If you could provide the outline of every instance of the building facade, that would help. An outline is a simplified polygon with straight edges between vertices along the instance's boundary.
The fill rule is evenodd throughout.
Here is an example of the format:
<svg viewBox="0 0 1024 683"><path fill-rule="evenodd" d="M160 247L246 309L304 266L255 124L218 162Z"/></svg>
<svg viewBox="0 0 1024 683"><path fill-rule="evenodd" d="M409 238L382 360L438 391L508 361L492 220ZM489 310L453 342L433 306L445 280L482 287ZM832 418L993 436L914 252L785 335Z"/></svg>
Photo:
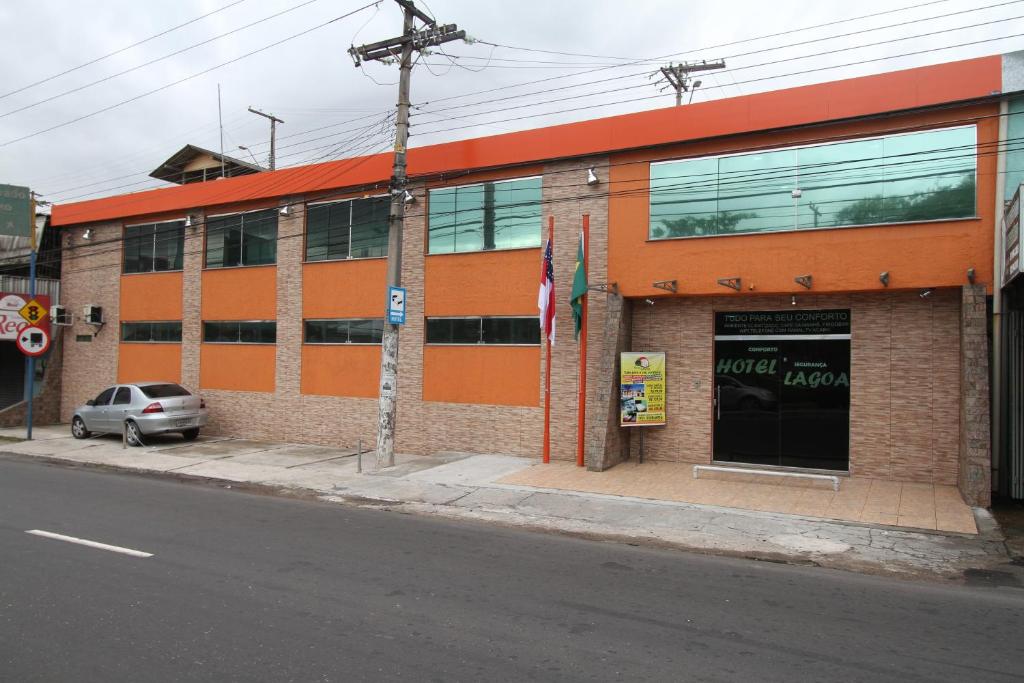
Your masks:
<svg viewBox="0 0 1024 683"><path fill-rule="evenodd" d="M397 449L407 452L470 451L539 456L544 412L544 358L536 315L542 245L552 221L559 335L552 356L552 456L572 459L577 451L579 349L571 334L569 296L581 225L589 216L586 459L591 469L604 469L643 450L647 458L831 471L857 476L958 485L969 503L987 504L990 491L988 302L991 295L1004 56L972 60L409 150L410 193L404 228L402 284L408 288L407 321L400 334ZM225 434L341 445L375 440L387 239L388 154L57 206L52 221L65 229L63 300L71 311L102 305L104 327L75 322L65 346L63 416L113 381L172 379L202 392L211 410L211 429ZM666 352L668 425L644 429L644 439L619 427L618 351Z"/></svg>

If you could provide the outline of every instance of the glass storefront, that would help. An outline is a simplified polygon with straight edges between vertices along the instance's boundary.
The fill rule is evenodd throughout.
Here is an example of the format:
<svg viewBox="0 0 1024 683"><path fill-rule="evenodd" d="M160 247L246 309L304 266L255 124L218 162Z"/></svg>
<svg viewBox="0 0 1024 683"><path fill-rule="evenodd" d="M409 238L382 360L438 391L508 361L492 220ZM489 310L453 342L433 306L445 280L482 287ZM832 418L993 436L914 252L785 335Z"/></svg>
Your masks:
<svg viewBox="0 0 1024 683"><path fill-rule="evenodd" d="M715 374L714 457L716 461L847 471L849 460L850 346L850 311L845 309L715 313Z"/></svg>

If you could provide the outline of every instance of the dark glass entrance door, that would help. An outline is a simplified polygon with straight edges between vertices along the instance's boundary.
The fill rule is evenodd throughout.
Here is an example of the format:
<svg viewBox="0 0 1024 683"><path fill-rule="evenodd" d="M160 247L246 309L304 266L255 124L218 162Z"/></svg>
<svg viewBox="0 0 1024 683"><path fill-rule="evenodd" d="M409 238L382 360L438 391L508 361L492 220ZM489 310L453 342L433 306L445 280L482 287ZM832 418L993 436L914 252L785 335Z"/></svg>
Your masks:
<svg viewBox="0 0 1024 683"><path fill-rule="evenodd" d="M782 311L770 312L717 314L716 318L715 369L714 460L719 461L847 471L849 458L849 424L850 348L848 311ZM721 316L752 316L744 325L723 323ZM842 324L832 324L838 317Z"/></svg>

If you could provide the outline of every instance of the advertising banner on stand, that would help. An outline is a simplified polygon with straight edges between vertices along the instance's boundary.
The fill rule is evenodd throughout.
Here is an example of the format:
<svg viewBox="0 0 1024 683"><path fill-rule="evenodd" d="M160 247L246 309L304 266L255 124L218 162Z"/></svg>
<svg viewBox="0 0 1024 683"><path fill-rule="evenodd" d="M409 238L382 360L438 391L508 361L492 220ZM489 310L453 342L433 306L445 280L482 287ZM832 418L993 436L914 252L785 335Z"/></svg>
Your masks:
<svg viewBox="0 0 1024 683"><path fill-rule="evenodd" d="M666 424L666 365L664 352L623 352L620 356L620 426L625 427L648 426L660 426Z"/></svg>

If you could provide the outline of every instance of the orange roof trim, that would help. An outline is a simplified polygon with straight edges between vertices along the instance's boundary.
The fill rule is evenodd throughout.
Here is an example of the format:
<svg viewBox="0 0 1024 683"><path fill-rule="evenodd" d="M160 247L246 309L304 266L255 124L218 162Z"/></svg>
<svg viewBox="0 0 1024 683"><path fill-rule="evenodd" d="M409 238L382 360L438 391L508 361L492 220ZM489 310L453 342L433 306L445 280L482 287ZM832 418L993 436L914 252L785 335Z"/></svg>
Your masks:
<svg viewBox="0 0 1024 683"><path fill-rule="evenodd" d="M447 170L469 170L612 152L670 143L830 121L988 97L1002 89L1002 57L997 55L676 107L672 107L409 149L409 175L437 174ZM319 164L54 206L50 223L55 226L89 223L235 203L387 182L391 172L391 153L385 153Z"/></svg>

